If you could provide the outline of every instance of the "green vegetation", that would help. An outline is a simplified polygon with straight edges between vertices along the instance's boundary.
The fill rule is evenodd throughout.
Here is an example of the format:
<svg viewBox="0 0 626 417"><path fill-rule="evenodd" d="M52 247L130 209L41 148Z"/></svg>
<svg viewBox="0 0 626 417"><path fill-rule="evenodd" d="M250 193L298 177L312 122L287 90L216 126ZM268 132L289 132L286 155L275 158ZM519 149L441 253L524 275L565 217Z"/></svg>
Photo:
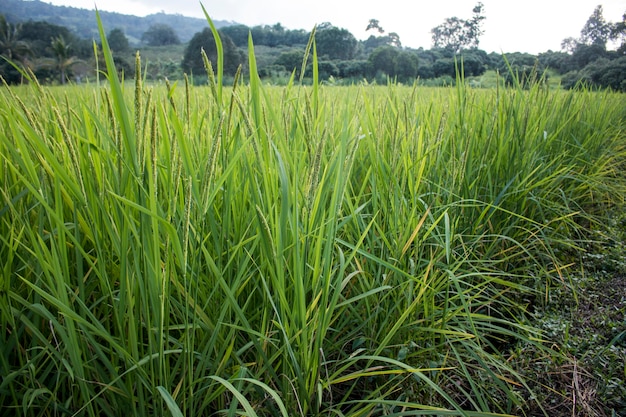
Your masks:
<svg viewBox="0 0 626 417"><path fill-rule="evenodd" d="M68 28L73 34L82 39L99 39L98 28L93 9L94 3L91 3L89 9L64 6L57 6L41 0L3 0L0 4L0 14L4 14L8 20L14 23L19 22L44 22L53 23ZM140 41L144 33L151 30L154 26L159 27L165 25L173 29L178 38L183 42L188 42L195 33L202 30L207 24L205 19L189 17L178 14L157 13L142 17L106 11L99 11L103 24L108 28L120 28L133 43ZM216 27L222 27L229 24L229 22L215 20Z"/></svg>
<svg viewBox="0 0 626 417"><path fill-rule="evenodd" d="M624 202L624 127L624 96L609 92L551 91L538 84L490 90L472 90L460 81L455 88L380 86L325 87L320 83L315 41L309 43L305 61L312 61L312 86L302 86L293 77L286 87L264 86L259 79L253 45L249 43L247 84L238 71L230 88L224 85L223 45L218 42L215 68L207 62L209 86L143 85L142 66L137 55L134 81L121 81L101 25L105 79L89 87L45 88L26 72L29 86L3 88L0 94L0 257L3 261L0 288L0 402L3 413L27 415L203 415L476 416L522 414L536 409L549 416L532 378L508 359L521 345L540 356L566 360L554 347L553 336L531 326L531 314L548 305L551 294L577 288L568 267L602 223L604 210Z"/></svg>
<svg viewBox="0 0 626 417"><path fill-rule="evenodd" d="M513 352L510 360L527 375L532 383L546 388L536 391L538 401L554 416L571 416L573 409L577 415L592 416L596 415L619 416L626 414L626 323L624 319L626 315L626 222L623 206L604 213L605 226L594 230L590 236L593 240L586 244L578 268L570 273L571 285L558 287L549 294L550 302L534 311L532 320L534 325L543 330L547 338L554 341L558 355L547 357L532 346L521 345ZM531 406L536 413L540 410Z"/></svg>
<svg viewBox="0 0 626 417"><path fill-rule="evenodd" d="M472 48L477 48L479 44L479 39L483 32L481 28L482 23L486 18L482 14L484 5L480 2L473 9L474 16L469 20L460 19L456 17L447 18L444 23L432 29L431 32L434 46L437 47L451 50L457 53L464 49Z"/></svg>
<svg viewBox="0 0 626 417"><path fill-rule="evenodd" d="M454 85L459 69L465 79L477 79L494 70L510 86L513 82L512 73L523 80L522 85L547 73L552 77L543 81L552 87L577 88L610 88L616 91L626 91L626 17L616 23L605 21L601 5L595 9L577 38L568 38L563 41L563 52L547 51L538 55L509 51L504 55L479 49L482 25L487 18L483 3L477 2L470 19L450 17L431 30L433 49L403 47L399 34L385 31L377 19L370 19L365 29L373 33L364 41L357 40L353 34L328 22L321 23L315 28L319 79L333 85L354 85L365 81L385 85L390 80L412 86L416 79L421 85L432 86ZM94 54L93 39L98 39L96 25L91 12L78 9L57 7L38 1L7 0L0 7L0 55L34 72L41 83L82 82L95 79L97 68L102 67L101 53ZM212 65L216 67L214 42L206 21L161 13L141 18L110 13L102 13L104 26L113 28L108 34L116 65L128 77L132 77L134 54L138 49L142 56L150 55L149 65L144 72L147 81L183 81L185 71L196 84L206 83L204 63L199 51L204 48ZM227 84L231 85L238 67L242 63L242 74L248 75L248 36L253 36L257 71L264 81L277 85L287 85L294 69L299 79L302 60L310 34L309 30L284 28L280 23L250 27L226 22L216 22L223 44L226 66ZM70 62L77 62L68 67L49 64L58 57L51 46L52 39L62 41L68 48ZM19 72L10 64L1 60L0 74L10 85L24 82ZM303 73L310 85L313 75L310 64ZM607 49L608 41L616 42L617 50ZM472 83L473 87L494 85L492 83ZM63 10L64 19L56 16Z"/></svg>

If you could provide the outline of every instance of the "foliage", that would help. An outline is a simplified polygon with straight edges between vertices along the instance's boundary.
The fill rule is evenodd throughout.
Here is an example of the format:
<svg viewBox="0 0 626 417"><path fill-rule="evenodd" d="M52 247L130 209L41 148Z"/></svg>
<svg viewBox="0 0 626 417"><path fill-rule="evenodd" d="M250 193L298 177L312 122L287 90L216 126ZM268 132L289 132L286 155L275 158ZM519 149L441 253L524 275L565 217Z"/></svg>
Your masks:
<svg viewBox="0 0 626 417"><path fill-rule="evenodd" d="M402 82L410 82L418 76L421 80L434 79L433 85L454 83L458 71L463 70L463 77L480 77L486 70L497 70L504 75L510 72L501 55L496 53L489 54L475 47L443 45L429 50L403 48L398 35L393 32L386 33L377 19L370 19L366 28L376 33L363 41L357 41L351 33L325 22L317 30L317 49L319 58L324 61L325 70L317 75L323 80L334 76L333 84L359 82L367 79L385 82L387 76ZM594 33L604 34L609 27L611 39L619 40L623 35L623 22L614 24L603 20L601 7L596 9L581 32L581 39L570 38L566 43L569 53L549 51L538 56L528 55L528 62L516 63L511 60L514 71L522 74L533 67L538 59L541 71L548 69L555 70L554 75L570 73L565 79L565 86L573 85L601 67L613 74L604 78L612 81L594 85L615 87L619 82L614 74L621 68L616 59L623 55L620 51L608 51L602 43L588 40L599 38ZM227 47L229 75L233 76L246 53L249 33L255 44L258 73L264 78L271 78L271 83L287 84L293 68L300 69L301 64L295 56L289 56L292 50L304 50L310 33L303 30L291 30L277 24L251 27L243 25L230 25L220 29L226 40L229 36L237 48ZM97 66L93 55L92 34L88 39L80 38L65 27L42 22L28 21L11 27L20 28L18 36L13 39L30 49L24 61L44 83L58 78L59 72L52 69L51 62L58 56L51 47L50 40L61 36L72 49L72 54L82 64L73 66L73 71L79 76L96 74ZM182 80L190 58L194 59L194 73L204 75L204 63L199 52L187 55L174 45L168 50L143 46L141 50L149 55L147 79L152 80L167 78L171 80ZM125 24L112 31L110 42L116 59L129 75L134 71L129 59L127 44L140 41L135 37L121 33L136 33ZM474 9L474 16L468 20L452 18L455 34L466 40L473 39L477 43L485 17L480 2ZM141 35L147 42L152 28L161 38L150 40L157 43L175 41L181 27L163 23L168 15L161 13L144 18L151 23ZM0 73L10 83L19 83L24 79L19 71L6 62L0 62ZM603 64L590 67L583 78L585 67L600 60ZM14 9L19 15L27 4ZM395 47L397 52L385 50L380 47ZM305 76L310 79L312 73L311 66ZM207 48L211 49L214 43L209 39ZM174 62L181 64L177 69Z"/></svg>
<svg viewBox="0 0 626 417"><path fill-rule="evenodd" d="M317 69L320 79L326 80L340 76L340 71L335 62L337 61L323 60L319 60ZM312 77L312 66L311 69L311 74L308 75Z"/></svg>
<svg viewBox="0 0 626 417"><path fill-rule="evenodd" d="M570 89L578 87L582 84L587 86L601 89L606 88L610 88L616 91L626 92L626 56L615 60L601 59L595 61L584 67L582 70L570 73L563 82L563 87Z"/></svg>
<svg viewBox="0 0 626 417"><path fill-rule="evenodd" d="M332 60L352 60L356 55L358 43L355 37L347 30L342 28L338 28L330 24L326 23L319 26L315 32L315 36L318 54L322 57Z"/></svg>
<svg viewBox="0 0 626 417"><path fill-rule="evenodd" d="M336 64L340 72L340 77L351 79L356 79L360 81L362 80L364 76L368 71L368 61L364 60L352 60L350 61L338 61Z"/></svg>
<svg viewBox="0 0 626 417"><path fill-rule="evenodd" d="M149 29L141 35L141 40L150 46L155 46L176 45L181 43L178 36L172 27L166 24L160 23L162 24L155 24L151 25Z"/></svg>
<svg viewBox="0 0 626 417"><path fill-rule="evenodd" d="M600 59L604 58L608 58L608 54L605 47L601 45L597 44L587 45L582 43L577 45L571 56L572 56L571 61L573 65L573 69L582 69L586 66Z"/></svg>
<svg viewBox="0 0 626 417"><path fill-rule="evenodd" d="M64 6L56 6L44 1L8 0L1 0L0 5L0 14L5 14L10 22L47 21L69 28L77 37L91 41L99 38L96 21L94 17L93 2L88 5L89 9ZM181 42L188 42L194 34L202 30L206 25L206 19L188 17L178 14L157 13L142 17L121 14L112 12L100 11L100 15L105 27L122 29L127 37L138 42L143 34L154 24L166 24L174 29ZM229 24L229 22L216 20L215 24L219 29ZM51 41L48 36L46 42Z"/></svg>
<svg viewBox="0 0 626 417"><path fill-rule="evenodd" d="M369 56L368 63L370 76L383 75L395 78L402 82L412 82L418 77L419 60L416 53L408 50L404 51L388 45L376 48Z"/></svg>
<svg viewBox="0 0 626 417"><path fill-rule="evenodd" d="M129 42L122 29L116 28L111 30L107 36L108 41L111 49L113 53L119 55L128 52L130 48Z"/></svg>
<svg viewBox="0 0 626 417"><path fill-rule="evenodd" d="M59 74L59 80L61 84L65 84L68 77L68 71L77 61L76 57L72 55L70 45L66 43L65 39L60 35L52 40L51 47L55 55L55 63L54 67Z"/></svg>
<svg viewBox="0 0 626 417"><path fill-rule="evenodd" d="M4 15L0 15L0 56L16 62L24 62L26 58L33 54L29 44L21 39L22 24L14 25L7 21Z"/></svg>
<svg viewBox="0 0 626 417"><path fill-rule="evenodd" d="M304 49L293 49L293 50L282 52L273 64L282 66L284 69L290 73L296 70L296 75L299 76L303 61L305 53Z"/></svg>
<svg viewBox="0 0 626 417"><path fill-rule="evenodd" d="M27 21L20 24L21 27L19 35L19 39L29 44L33 56L49 56L50 50L50 44L51 40L60 36L69 42L73 43L78 40L66 27L44 22Z"/></svg>
<svg viewBox="0 0 626 417"><path fill-rule="evenodd" d="M607 23L603 16L603 5L598 5L594 10L592 14L588 19L581 31L580 38L580 43L587 45L597 45L605 47L608 40L611 34L611 24Z"/></svg>
<svg viewBox="0 0 626 417"><path fill-rule="evenodd" d="M616 51L607 51L606 44L609 38L617 40L623 35L623 22L614 23L606 22L603 16L603 7L598 5L584 26L579 39L569 38L564 41L563 45L571 52L570 65L559 69L562 74L568 71L563 78L562 85L569 89L584 85L595 88L611 88L616 91L626 91L626 85L624 79L623 45Z"/></svg>
<svg viewBox="0 0 626 417"><path fill-rule="evenodd" d="M385 31L380 25L378 19L370 19L370 20L367 26L366 31L372 30L376 30L380 36L370 36L363 44L366 51L371 51L381 46L389 45L390 46L394 46L400 48L402 47L402 45L398 34L394 32L391 32L384 36Z"/></svg>
<svg viewBox="0 0 626 417"><path fill-rule="evenodd" d="M209 60L216 69L217 57L217 50L214 37L212 32L209 28L205 28L202 32L198 32L191 40L186 47L182 63L182 68L184 72L196 74L200 74L205 73L205 66L201 52L204 50ZM238 67L242 64L243 58L236 46L228 36L222 35L221 38L224 49L224 74L229 75L234 75Z"/></svg>
<svg viewBox="0 0 626 417"><path fill-rule="evenodd" d="M483 50L473 49L464 50L457 54L448 49L437 49L425 50L421 49L416 51L419 60L418 71L419 77L423 79L447 77L444 79L454 82L457 72L465 77L478 76L482 75L489 67L493 67L497 65L492 60Z"/></svg>
<svg viewBox="0 0 626 417"><path fill-rule="evenodd" d="M290 30L283 27L279 22L273 25L256 26L250 29L255 45L263 45L273 47L280 45L291 46L301 45L303 46L307 44L310 34L310 33L302 29L294 30ZM242 36L242 43L238 46L247 46L248 36L247 38L247 31L244 40Z"/></svg>
<svg viewBox="0 0 626 417"><path fill-rule="evenodd" d="M577 49L584 47L588 47L595 50L602 50L606 51L606 45L609 38L615 39L619 37L620 29L620 24L614 24L605 20L603 16L603 5L598 5L590 16L581 30L579 38L569 37L563 40L561 48L574 54Z"/></svg>
<svg viewBox="0 0 626 417"><path fill-rule="evenodd" d="M245 33L239 33L239 32L243 32L243 29L238 29L238 36L239 41L238 46L246 47L248 44L248 34L251 33L253 40L259 39L255 43L259 45L264 45L274 47L283 44L286 33L286 30L279 22L274 25L255 26L251 29L248 29Z"/></svg>
<svg viewBox="0 0 626 417"><path fill-rule="evenodd" d="M418 58L416 54L408 51L402 51L395 57L394 68L394 73L400 81L413 81L417 76L418 62Z"/></svg>
<svg viewBox="0 0 626 417"><path fill-rule="evenodd" d="M395 75L395 61L399 53L399 52L396 48L389 46L381 46L372 51L368 58L368 62L371 69L371 73L375 74L379 72L391 76Z"/></svg>
<svg viewBox="0 0 626 417"><path fill-rule="evenodd" d="M572 67L572 57L569 53L562 52L546 51L548 52L541 53L536 57L540 65L545 68L550 68L556 70L559 74L563 74L570 71Z"/></svg>
<svg viewBox="0 0 626 417"><path fill-rule="evenodd" d="M622 21L616 23L612 26L610 38L613 40L621 40L621 44L617 52L623 55L626 55L626 11L622 17Z"/></svg>
<svg viewBox="0 0 626 417"><path fill-rule="evenodd" d="M289 47L306 45L309 38L310 33L302 29L292 30L284 28L279 22L273 25L258 25L251 28L245 25L240 24L230 25L221 28L221 32L231 38L238 47L247 47L248 41L248 36L251 32L255 46L265 46L276 47L280 45Z"/></svg>
<svg viewBox="0 0 626 417"><path fill-rule="evenodd" d="M485 51L475 49L470 49L464 51L457 56L457 62L462 63L462 68L464 77L479 76L485 73L489 64L489 59Z"/></svg>
<svg viewBox="0 0 626 417"><path fill-rule="evenodd" d="M241 24L236 24L227 26L221 29L222 34L229 37L233 41L236 46L241 47L246 47L248 43L249 36L251 32L251 28L245 25ZM257 40L255 38L255 45L261 45L261 39ZM263 38L262 35L258 37ZM253 38L255 37L253 33Z"/></svg>
<svg viewBox="0 0 626 417"><path fill-rule="evenodd" d="M529 89L536 85L547 85L548 81L548 75L536 62L533 66L522 65L510 66L507 71L502 72L505 74L504 81L507 86L518 86L523 89Z"/></svg>
<svg viewBox="0 0 626 417"><path fill-rule="evenodd" d="M483 32L481 26L485 18L483 11L483 5L480 1L473 9L474 16L468 20L461 19L457 17L447 18L444 23L432 29L431 31L434 48L440 48L449 49L455 53L467 48L477 48L479 44L479 39Z"/></svg>
<svg viewBox="0 0 626 417"><path fill-rule="evenodd" d="M209 69L207 87L143 85L139 56L134 81L118 79L113 56L100 26L108 84L51 90L38 84L0 90L0 196L0 259L4 260L0 278L0 404L6 413L28 415L187 415L310 416L417 415L488 416L518 414L536 390L508 363L508 350L518 342L557 358L548 336L527 325L526 305L542 303L542 294L570 277L559 253L579 248L597 205L623 199L624 179L615 173L624 166L624 96L610 93L548 91L536 85L526 90L473 90L460 83L453 89L368 85L326 88L319 84L317 53L313 50L312 86L266 87L259 80L253 46L249 45L247 86L237 77L227 90ZM217 58L217 74L228 64Z"/></svg>
<svg viewBox="0 0 626 417"><path fill-rule="evenodd" d="M5 16L0 14L0 74L5 81L10 84L20 83L22 80L22 75L19 70L12 63L20 65L23 67L28 65L28 59L32 54L32 50L29 44L20 39L21 25L13 25L6 20Z"/></svg>
<svg viewBox="0 0 626 417"><path fill-rule="evenodd" d="M367 26L365 30L367 31L372 30L376 30L379 34L383 34L385 32L383 28L380 25L380 24L379 20L375 19L370 19Z"/></svg>

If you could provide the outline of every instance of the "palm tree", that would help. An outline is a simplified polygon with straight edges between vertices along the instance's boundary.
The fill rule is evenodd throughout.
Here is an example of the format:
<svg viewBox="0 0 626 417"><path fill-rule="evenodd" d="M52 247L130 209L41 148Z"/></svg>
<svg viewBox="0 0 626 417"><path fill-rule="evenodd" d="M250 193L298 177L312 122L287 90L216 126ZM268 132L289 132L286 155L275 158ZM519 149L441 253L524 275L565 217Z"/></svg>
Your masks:
<svg viewBox="0 0 626 417"><path fill-rule="evenodd" d="M58 37L52 39L51 47L55 55L56 60L54 65L60 76L60 80L61 84L65 84L67 77L67 72L69 68L80 61L77 58L71 54L71 47L60 34Z"/></svg>
<svg viewBox="0 0 626 417"><path fill-rule="evenodd" d="M32 55L32 51L28 43L19 39L19 33L21 29L21 25L13 25L7 21L4 15L0 15L0 56L16 63L21 63L23 64L27 62L27 57Z"/></svg>

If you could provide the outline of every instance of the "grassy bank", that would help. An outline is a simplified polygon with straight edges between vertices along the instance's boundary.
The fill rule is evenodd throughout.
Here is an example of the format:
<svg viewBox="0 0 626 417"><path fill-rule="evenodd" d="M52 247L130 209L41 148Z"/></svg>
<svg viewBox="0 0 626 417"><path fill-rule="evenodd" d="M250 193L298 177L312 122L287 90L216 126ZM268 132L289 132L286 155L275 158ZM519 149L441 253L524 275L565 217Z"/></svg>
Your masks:
<svg viewBox="0 0 626 417"><path fill-rule="evenodd" d="M261 86L250 54L251 77L229 89L221 86L218 67L209 87L143 85L138 64L136 81L121 83L114 74L102 85L48 89L38 85L0 90L0 259L4 260L1 286L0 401L3 412L27 415L344 415L484 415L521 413L535 389L506 360L504 353L520 341L553 356L548 338L530 326L525 313L549 299L551 288L571 282L568 266L604 209L623 199L624 96L608 93L547 91L541 88L482 90L387 86L333 87L289 85L283 88ZM109 75L115 73L105 42Z"/></svg>

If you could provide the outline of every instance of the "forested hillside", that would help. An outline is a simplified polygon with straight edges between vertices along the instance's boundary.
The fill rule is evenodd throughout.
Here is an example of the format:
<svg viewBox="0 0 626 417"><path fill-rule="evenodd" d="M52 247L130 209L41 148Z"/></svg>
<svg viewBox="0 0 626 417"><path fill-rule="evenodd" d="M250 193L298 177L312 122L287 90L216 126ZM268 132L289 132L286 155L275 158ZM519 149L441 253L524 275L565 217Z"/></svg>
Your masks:
<svg viewBox="0 0 626 417"><path fill-rule="evenodd" d="M67 27L72 33L85 38L98 38L95 14L93 10L62 6L56 6L37 0L1 0L0 5L0 14L4 14L7 20L12 23L30 21L43 21L50 22ZM181 41L188 42L194 34L206 27L207 23L204 19L161 13L140 17L112 12L100 11L101 18L106 28L121 28L131 41L139 42L143 33L147 31L154 24L165 24L172 27ZM216 20L214 24L218 27L233 24L230 22Z"/></svg>

